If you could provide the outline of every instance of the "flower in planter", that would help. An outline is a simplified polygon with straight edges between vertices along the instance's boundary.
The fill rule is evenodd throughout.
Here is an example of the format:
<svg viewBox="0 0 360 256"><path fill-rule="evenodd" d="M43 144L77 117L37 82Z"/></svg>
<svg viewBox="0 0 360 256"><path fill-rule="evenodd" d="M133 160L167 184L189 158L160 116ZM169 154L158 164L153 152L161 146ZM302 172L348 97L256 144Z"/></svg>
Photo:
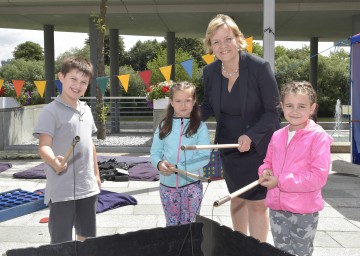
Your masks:
<svg viewBox="0 0 360 256"><path fill-rule="evenodd" d="M152 85L147 89L146 94L146 98L148 102L152 102L157 99L161 99L169 96L171 86L174 84L173 81L170 80L169 82L165 81L154 85Z"/></svg>

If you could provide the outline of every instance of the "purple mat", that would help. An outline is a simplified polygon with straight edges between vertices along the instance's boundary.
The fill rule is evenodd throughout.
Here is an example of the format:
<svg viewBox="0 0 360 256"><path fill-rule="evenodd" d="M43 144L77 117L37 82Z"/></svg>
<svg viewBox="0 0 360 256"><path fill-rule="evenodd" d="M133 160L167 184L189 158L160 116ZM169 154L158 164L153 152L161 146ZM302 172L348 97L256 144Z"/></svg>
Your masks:
<svg viewBox="0 0 360 256"><path fill-rule="evenodd" d="M133 197L129 195L109 191L101 189L100 193L98 196L98 201L96 213L101 213L106 211L124 206L131 205L137 205L137 200ZM35 191L34 192L44 193L45 189L40 189Z"/></svg>
<svg viewBox="0 0 360 256"><path fill-rule="evenodd" d="M98 156L97 159L99 162L106 161L110 159L114 159L118 162L134 163L135 165L129 169L129 180L146 181L155 181L159 180L159 175L158 171L150 162L150 157L139 157L117 156L119 157L111 156ZM42 163L38 165L23 171L12 174L14 178L25 179L45 179L46 177L44 169L46 164Z"/></svg>
<svg viewBox="0 0 360 256"><path fill-rule="evenodd" d="M10 163L0 163L0 173L9 169L12 168L12 164Z"/></svg>
<svg viewBox="0 0 360 256"><path fill-rule="evenodd" d="M117 193L105 190L101 190L101 191L98 197L97 211L95 212L100 213L101 213L109 210L128 205L137 205L137 200L133 197L129 195L125 194Z"/></svg>

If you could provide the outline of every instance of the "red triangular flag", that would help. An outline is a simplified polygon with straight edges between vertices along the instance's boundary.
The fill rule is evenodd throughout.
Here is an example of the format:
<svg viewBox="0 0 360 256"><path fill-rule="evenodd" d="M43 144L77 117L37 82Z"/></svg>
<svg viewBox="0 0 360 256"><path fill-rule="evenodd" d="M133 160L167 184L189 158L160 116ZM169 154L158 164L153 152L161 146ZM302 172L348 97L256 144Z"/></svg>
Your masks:
<svg viewBox="0 0 360 256"><path fill-rule="evenodd" d="M151 70L147 70L139 72L139 75L143 81L147 89L148 87L149 89L150 84L151 74L152 74Z"/></svg>

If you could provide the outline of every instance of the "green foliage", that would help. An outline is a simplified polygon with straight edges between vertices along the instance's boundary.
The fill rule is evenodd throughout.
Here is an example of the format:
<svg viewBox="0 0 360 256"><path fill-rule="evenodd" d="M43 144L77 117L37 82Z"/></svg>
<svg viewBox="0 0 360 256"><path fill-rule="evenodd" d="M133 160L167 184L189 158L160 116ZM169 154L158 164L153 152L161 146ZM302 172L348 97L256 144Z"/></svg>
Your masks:
<svg viewBox="0 0 360 256"><path fill-rule="evenodd" d="M129 51L126 55L126 64L130 66L136 71L142 71L146 69L146 64L151 60L153 60L156 56L157 52L161 49L161 44L160 44L155 40L150 40L143 42L142 43L139 39L136 43Z"/></svg>
<svg viewBox="0 0 360 256"><path fill-rule="evenodd" d="M38 44L30 41L27 41L27 42L17 45L14 51L12 52L15 59L19 59L32 60L37 61L44 60L44 56L42 47Z"/></svg>
<svg viewBox="0 0 360 256"><path fill-rule="evenodd" d="M319 108L318 115L327 117L334 116L335 110L336 100L339 98L342 104L347 105L349 100L350 66L350 55L343 50L338 51L340 52L331 53L329 57L320 56L319 61L318 76L319 74L318 85L318 100Z"/></svg>
<svg viewBox="0 0 360 256"><path fill-rule="evenodd" d="M119 64L120 66L128 64L126 63L127 53L125 52L125 48L123 39L120 35L118 45L119 55L118 60L119 58ZM110 39L109 35L105 35L104 38L104 61L105 65L110 65ZM87 58L90 58L90 42L88 37L85 41L85 47L89 49Z"/></svg>
<svg viewBox="0 0 360 256"><path fill-rule="evenodd" d="M76 47L69 50L63 53L58 56L55 62L55 72L58 73L61 69L62 64L63 60L69 57L74 57L72 56L78 57L82 57L88 59L90 59L90 46L85 44L83 48L78 48Z"/></svg>
<svg viewBox="0 0 360 256"><path fill-rule="evenodd" d="M145 96L145 86L143 81L137 73L129 66L121 66L119 70L119 74L121 75L126 74L130 74L130 76L128 92L127 91L126 93L119 80L120 92L120 96L132 96L136 97L141 96Z"/></svg>
<svg viewBox="0 0 360 256"><path fill-rule="evenodd" d="M155 40L143 42L139 41L126 53L123 48L123 42L122 37L119 43L120 63L119 74L130 74L128 93L124 90L119 81L120 96L146 96L145 86L137 71L152 70L151 84L156 84L165 80L159 69L167 65L166 41L159 43ZM341 50L337 50L326 56L319 55L318 72L318 88L317 86L319 108L318 115L331 118L334 114L334 107L338 98L344 104L348 104L349 95L350 71L350 58L348 52ZM4 87L6 96L17 97L11 81L11 79L20 79L26 81L21 95L18 99L22 105L43 103L44 99L40 97L33 83L34 80L45 80L44 61L24 60L37 55L33 55L19 58L0 68L0 78L5 79ZM202 68L205 63L200 57L205 54L201 40L188 38L175 38L175 68L176 76L175 81L187 80L196 85L198 101L202 103L203 93ZM275 75L280 89L284 83L294 80L309 80L310 46L304 46L300 49L289 49L278 45L275 49ZM61 64L64 58L70 56L81 56L90 59L90 48L87 40L82 48L74 48L60 55L56 60L56 73L60 71ZM109 45L108 36L105 36L105 75L109 77ZM189 76L180 63L189 59L193 59L193 78ZM263 47L258 43L254 42L253 49L253 55L263 56ZM22 51L23 48L28 49L31 44L27 42L16 47L19 54L28 51ZM104 96L110 96L110 86L108 86ZM85 95L89 96L90 88ZM40 48L41 56L43 56L41 46Z"/></svg>
<svg viewBox="0 0 360 256"><path fill-rule="evenodd" d="M193 82L196 77L198 76L199 72L198 64L196 60L194 60L193 67L193 78L190 78L186 70L182 67L180 63L187 60L193 58L189 54L180 49L175 51L175 73L176 71L175 81L188 81ZM151 80L151 84L155 84L161 82L165 80L164 76L161 73L159 69L161 67L167 66L167 54L166 49L162 48L158 52L155 58L147 63L147 68L151 70L152 72Z"/></svg>
<svg viewBox="0 0 360 256"><path fill-rule="evenodd" d="M319 107L318 112L318 116L326 117L330 117L334 116L335 110L336 100L340 99L343 104L348 104L349 93L350 71L350 67L349 54L343 50L331 53L329 57L320 55L318 55L318 84L316 90L317 90ZM294 50L277 47L275 66L275 75L280 89L286 83L290 81L300 81L305 80L309 81L310 63L310 50L308 46L303 46L303 48Z"/></svg>
<svg viewBox="0 0 360 256"><path fill-rule="evenodd" d="M4 66L0 67L0 77L6 81L3 86L4 86L5 94L4 96L13 97L19 101L21 105L44 104L44 99L40 97L36 87L33 83L33 81L45 79L44 66L44 61L34 61L22 59L18 59L12 61L8 64ZM11 80L15 80L25 80L21 95L17 98L15 90Z"/></svg>
<svg viewBox="0 0 360 256"><path fill-rule="evenodd" d="M262 57L263 55L263 47L259 44L261 43L253 42L253 49L252 53L258 56Z"/></svg>
<svg viewBox="0 0 360 256"><path fill-rule="evenodd" d="M175 49L180 49L184 52L185 52L189 53L192 57L192 58L196 59L197 62L200 68L206 65L206 63L202 60L202 56L206 54L203 44L202 40L198 39L190 38L175 38Z"/></svg>

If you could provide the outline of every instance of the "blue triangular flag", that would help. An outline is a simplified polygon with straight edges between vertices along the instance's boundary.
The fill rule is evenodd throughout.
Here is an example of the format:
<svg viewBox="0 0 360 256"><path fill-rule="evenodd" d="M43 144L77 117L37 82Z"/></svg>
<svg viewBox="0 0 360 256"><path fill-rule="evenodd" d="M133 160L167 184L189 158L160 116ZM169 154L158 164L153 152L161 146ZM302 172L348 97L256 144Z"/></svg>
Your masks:
<svg viewBox="0 0 360 256"><path fill-rule="evenodd" d="M62 84L60 80L55 80L55 84L60 95L62 92Z"/></svg>
<svg viewBox="0 0 360 256"><path fill-rule="evenodd" d="M190 77L191 79L192 77L193 63L193 59L191 59L181 62L181 64L186 71Z"/></svg>

